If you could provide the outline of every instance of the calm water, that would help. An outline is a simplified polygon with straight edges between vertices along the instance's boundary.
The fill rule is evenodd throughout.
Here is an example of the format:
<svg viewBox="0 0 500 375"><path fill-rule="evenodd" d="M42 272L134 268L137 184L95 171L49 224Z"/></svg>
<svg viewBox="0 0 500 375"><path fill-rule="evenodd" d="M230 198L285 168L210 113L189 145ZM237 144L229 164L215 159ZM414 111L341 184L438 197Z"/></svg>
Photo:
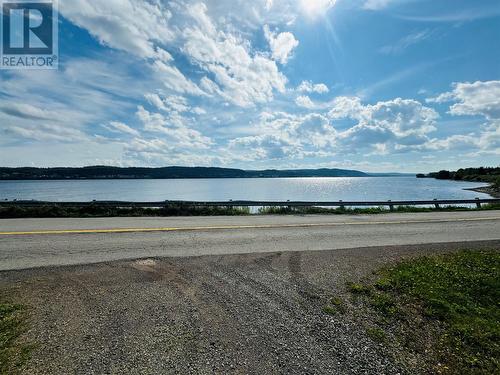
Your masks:
<svg viewBox="0 0 500 375"><path fill-rule="evenodd" d="M488 195L462 189L484 186L484 183L461 182L429 179L418 179L414 177L381 177L347 178L287 178L265 179L196 179L174 180L72 180L50 181L0 181L0 199L29 199L55 201L80 201L103 200L139 201L194 200L206 201L215 200L258 200L281 201L287 200L326 201L407 200L448 199L459 199L488 198Z"/></svg>

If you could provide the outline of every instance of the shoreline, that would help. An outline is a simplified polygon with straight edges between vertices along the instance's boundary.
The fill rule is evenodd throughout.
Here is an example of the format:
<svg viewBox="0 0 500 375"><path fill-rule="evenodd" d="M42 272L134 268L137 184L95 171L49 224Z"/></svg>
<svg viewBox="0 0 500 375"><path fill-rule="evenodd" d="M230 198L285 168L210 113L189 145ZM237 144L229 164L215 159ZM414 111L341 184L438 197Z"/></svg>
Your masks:
<svg viewBox="0 0 500 375"><path fill-rule="evenodd" d="M474 188L466 188L463 190L473 191L488 194L492 197L495 198L500 198L500 190L496 189L493 185L488 185L486 186Z"/></svg>

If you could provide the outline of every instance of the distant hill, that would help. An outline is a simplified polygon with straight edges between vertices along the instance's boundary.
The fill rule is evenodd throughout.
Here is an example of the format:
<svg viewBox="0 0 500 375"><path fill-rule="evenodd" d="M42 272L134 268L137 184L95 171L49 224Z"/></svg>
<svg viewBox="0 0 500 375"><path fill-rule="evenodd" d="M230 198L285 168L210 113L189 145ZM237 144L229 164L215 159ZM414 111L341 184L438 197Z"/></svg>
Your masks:
<svg viewBox="0 0 500 375"><path fill-rule="evenodd" d="M247 170L226 168L204 167L177 167L177 166L158 168L143 168L127 167L127 168L103 166L88 166L90 167L70 168L63 167L59 168L34 168L30 167L14 168L0 168L0 180L48 180L71 179L175 179L198 178L267 178L290 177L368 177L366 173L354 170L336 169L308 169L286 170Z"/></svg>

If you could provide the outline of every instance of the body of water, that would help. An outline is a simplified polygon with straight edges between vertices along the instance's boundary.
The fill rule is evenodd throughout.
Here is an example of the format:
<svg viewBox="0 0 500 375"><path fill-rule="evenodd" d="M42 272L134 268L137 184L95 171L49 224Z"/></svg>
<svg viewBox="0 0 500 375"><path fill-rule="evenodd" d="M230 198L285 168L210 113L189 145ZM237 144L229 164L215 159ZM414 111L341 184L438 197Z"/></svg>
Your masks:
<svg viewBox="0 0 500 375"><path fill-rule="evenodd" d="M319 201L417 200L440 199L458 199L489 198L487 194L464 190L466 188L472 188L487 185L482 183L427 179L418 179L414 177L364 177L356 178L347 177L343 178L284 178L262 179L190 179L168 180L68 180L46 181L0 181L0 199L63 201L119 200L124 201L154 201L177 200L214 201L241 200L284 201L288 200Z"/></svg>

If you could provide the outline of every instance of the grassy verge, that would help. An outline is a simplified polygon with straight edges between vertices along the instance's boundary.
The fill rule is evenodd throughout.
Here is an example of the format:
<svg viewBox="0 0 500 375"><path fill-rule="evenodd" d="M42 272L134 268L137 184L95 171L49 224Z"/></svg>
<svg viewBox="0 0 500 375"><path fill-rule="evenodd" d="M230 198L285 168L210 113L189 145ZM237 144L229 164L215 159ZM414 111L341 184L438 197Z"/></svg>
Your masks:
<svg viewBox="0 0 500 375"><path fill-rule="evenodd" d="M500 204L491 204L489 205L483 205L480 209L456 206L450 206L438 208L430 207L401 206L397 206L392 210L384 206L380 207L354 208L336 208L314 207L264 207L258 210L260 214L288 215L291 214L331 214L335 215L350 214L383 214L392 212L401 213L429 212L440 211L467 211L490 210L496 210L500 209Z"/></svg>
<svg viewBox="0 0 500 375"><path fill-rule="evenodd" d="M182 205L170 205L159 208L143 208L139 207L133 208L128 208L97 205L93 205L85 207L64 207L56 205L48 205L39 207L24 207L20 206L0 207L0 218L25 218L29 217L36 218L65 217L134 217L155 216L159 217L178 216L197 216L246 215L250 214L249 208L227 207L202 207Z"/></svg>
<svg viewBox="0 0 500 375"><path fill-rule="evenodd" d="M25 312L22 306L12 304L0 303L0 374L16 374L29 356L31 347L27 345L19 343L19 338L25 329Z"/></svg>
<svg viewBox="0 0 500 375"><path fill-rule="evenodd" d="M225 216L248 215L252 214L249 207L229 207L223 206L205 207L174 204L159 208L143 208L139 207L129 208L97 205L92 205L85 207L64 207L55 204L38 207L28 207L20 206L0 207L0 218L40 218L63 217L159 217L186 216ZM444 207L440 208L403 206L394 207L392 211L385 207L349 208L298 207L262 207L256 213L263 215L271 214L276 215L292 215L323 214L327 215L358 214L381 214L393 212L405 213L418 212L496 210L500 209L500 205L484 205L481 209L462 207Z"/></svg>
<svg viewBox="0 0 500 375"><path fill-rule="evenodd" d="M455 254L420 258L403 262L393 267L379 271L376 282L363 284L349 284L348 288L358 302L366 308L366 313L376 317L367 328L367 334L375 340L389 346L402 348L408 357L416 353L430 366L427 370L422 369L422 373L459 374L500 374L500 253L463 251Z"/></svg>

